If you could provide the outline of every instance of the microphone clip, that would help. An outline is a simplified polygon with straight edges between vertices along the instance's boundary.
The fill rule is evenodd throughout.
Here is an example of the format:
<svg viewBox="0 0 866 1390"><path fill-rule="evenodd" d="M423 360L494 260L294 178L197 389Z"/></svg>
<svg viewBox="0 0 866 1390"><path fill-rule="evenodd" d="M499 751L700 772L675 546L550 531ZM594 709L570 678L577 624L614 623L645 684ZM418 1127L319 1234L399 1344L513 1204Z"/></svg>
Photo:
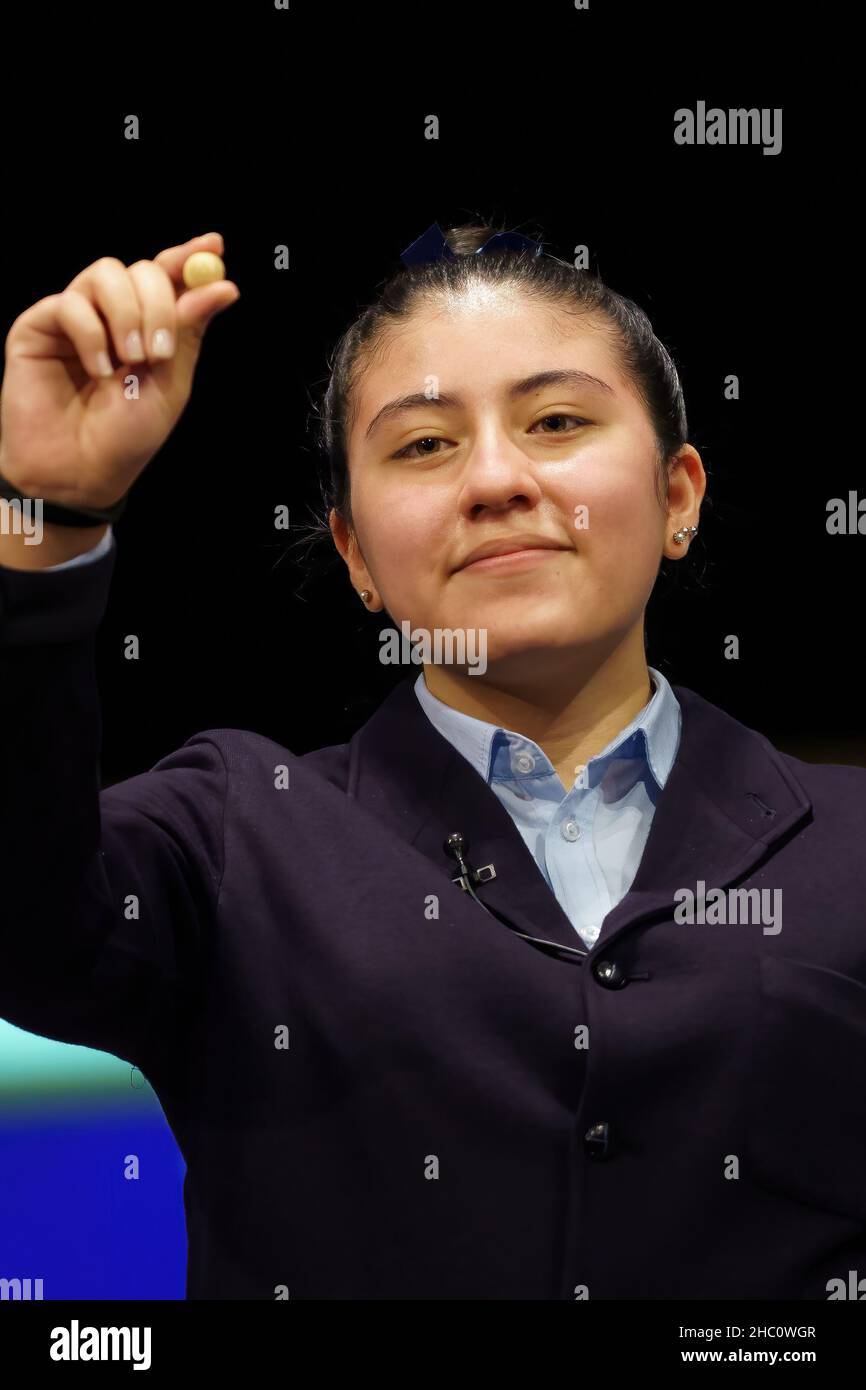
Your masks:
<svg viewBox="0 0 866 1390"><path fill-rule="evenodd" d="M465 856L468 849L468 843L461 832L454 832L447 837L444 843L444 852L456 861L459 872L451 881L459 885L462 890L472 893L475 885L489 881L497 876L493 863L475 869L470 866Z"/></svg>

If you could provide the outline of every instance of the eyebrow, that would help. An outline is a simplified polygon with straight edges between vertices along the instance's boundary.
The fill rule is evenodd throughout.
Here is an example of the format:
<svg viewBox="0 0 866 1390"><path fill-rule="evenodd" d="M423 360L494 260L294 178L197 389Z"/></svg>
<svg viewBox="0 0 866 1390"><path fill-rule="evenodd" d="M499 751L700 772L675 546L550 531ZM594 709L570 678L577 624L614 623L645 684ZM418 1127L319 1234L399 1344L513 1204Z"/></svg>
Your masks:
<svg viewBox="0 0 866 1390"><path fill-rule="evenodd" d="M510 383L506 388L506 393L512 400L549 386L584 387L590 386L613 395L613 389L609 384L587 372L571 369L543 371ZM440 393L438 397L430 398L423 391L398 397L387 403L376 413L367 428L365 438L369 437L378 426L386 420L414 408L437 407L444 409L462 408L466 402L458 394Z"/></svg>

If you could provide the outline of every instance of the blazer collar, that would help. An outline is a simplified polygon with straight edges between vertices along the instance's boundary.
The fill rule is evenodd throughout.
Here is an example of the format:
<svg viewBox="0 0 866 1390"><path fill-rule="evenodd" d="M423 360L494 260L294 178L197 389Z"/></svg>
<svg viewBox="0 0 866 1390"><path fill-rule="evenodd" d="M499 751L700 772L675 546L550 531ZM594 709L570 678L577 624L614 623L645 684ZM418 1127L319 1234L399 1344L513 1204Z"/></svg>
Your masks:
<svg viewBox="0 0 866 1390"><path fill-rule="evenodd" d="M811 812L811 801L781 754L762 736L688 688L672 686L682 713L681 739L666 785L657 803L644 853L631 889L607 916L591 954L595 957L626 929L653 916L666 917L675 909L674 892L703 880L708 888L724 888L747 873ZM575 948L582 944L506 810L483 777L432 724L417 700L411 679L403 679L350 741L347 792L427 859L444 884L442 891L459 894L474 911L483 912L451 880L458 870L442 847L448 833L461 831L469 844L467 858L475 869L492 862L497 876L478 888L478 897L519 930Z"/></svg>

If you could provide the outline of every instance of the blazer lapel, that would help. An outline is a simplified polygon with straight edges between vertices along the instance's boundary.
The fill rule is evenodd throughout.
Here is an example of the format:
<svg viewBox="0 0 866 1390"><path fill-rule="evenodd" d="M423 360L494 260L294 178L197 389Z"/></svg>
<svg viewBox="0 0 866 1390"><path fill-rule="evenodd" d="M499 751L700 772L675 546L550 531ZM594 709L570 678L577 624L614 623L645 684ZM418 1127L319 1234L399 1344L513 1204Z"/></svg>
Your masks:
<svg viewBox="0 0 866 1390"><path fill-rule="evenodd" d="M682 710L681 741L671 772L657 803L645 849L630 891L606 916L596 946L607 945L625 929L656 915L669 916L676 906L673 894L686 887L696 892L700 880L707 889L725 888L746 876L811 814L811 800L778 751L762 736L686 687L672 686Z"/></svg>
<svg viewBox="0 0 866 1390"><path fill-rule="evenodd" d="M676 905L674 895L680 888L723 888L745 875L810 813L811 801L780 755L766 739L686 687L673 686L682 711L682 738L668 781L657 802L647 843L632 888L605 919L593 954L636 923L670 915ZM430 861L452 892L462 894L471 910L483 912L452 880L458 869L442 848L448 834L460 830L468 843L467 860L476 869L493 862L497 877L477 887L478 897L518 930L573 948L584 945L540 871L517 828L489 785L428 719L412 690L414 675L397 686L351 740L348 791Z"/></svg>
<svg viewBox="0 0 866 1390"><path fill-rule="evenodd" d="M457 830L468 841L467 860L474 869L493 863L497 876L476 888L479 898L519 930L573 949L585 947L544 878L516 826L486 781L427 718L412 688L414 678L400 683L351 741L348 792L387 822L393 830L429 860L446 885L443 891L461 895L469 909L487 916L453 880L459 870L443 849L445 838Z"/></svg>

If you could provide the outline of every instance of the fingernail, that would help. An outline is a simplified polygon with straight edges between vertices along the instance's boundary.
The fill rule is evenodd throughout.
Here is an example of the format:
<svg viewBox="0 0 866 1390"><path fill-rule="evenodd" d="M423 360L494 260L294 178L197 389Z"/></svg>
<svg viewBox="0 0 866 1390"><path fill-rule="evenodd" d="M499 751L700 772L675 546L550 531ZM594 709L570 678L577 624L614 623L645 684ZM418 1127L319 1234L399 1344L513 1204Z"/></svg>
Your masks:
<svg viewBox="0 0 866 1390"><path fill-rule="evenodd" d="M128 357L135 359L142 359L145 355L142 337L139 331L133 330L127 335L126 342L126 353Z"/></svg>
<svg viewBox="0 0 866 1390"><path fill-rule="evenodd" d="M160 329L155 331L152 342L152 351L154 356L165 358L171 357L174 351L174 337L170 330L164 329Z"/></svg>
<svg viewBox="0 0 866 1390"><path fill-rule="evenodd" d="M97 355L96 362L98 371L101 376L106 377L113 375L113 370L109 356L105 351L100 351Z"/></svg>

